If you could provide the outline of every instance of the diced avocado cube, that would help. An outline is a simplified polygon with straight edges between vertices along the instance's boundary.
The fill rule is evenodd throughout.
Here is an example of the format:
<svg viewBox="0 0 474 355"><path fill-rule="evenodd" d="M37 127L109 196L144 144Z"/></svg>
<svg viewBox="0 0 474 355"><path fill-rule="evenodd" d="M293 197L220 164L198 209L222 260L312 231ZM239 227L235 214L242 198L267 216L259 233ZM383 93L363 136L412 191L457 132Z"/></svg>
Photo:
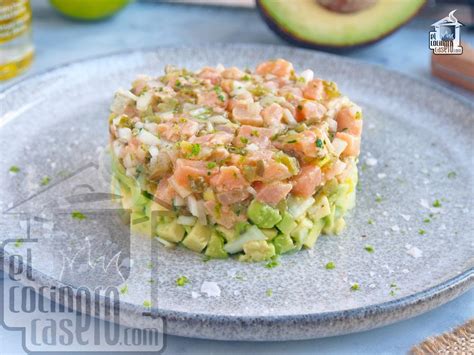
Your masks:
<svg viewBox="0 0 474 355"><path fill-rule="evenodd" d="M308 236L309 230L308 228L299 225L291 234L291 236L294 241L296 245L296 248L301 249L302 246L307 236Z"/></svg>
<svg viewBox="0 0 474 355"><path fill-rule="evenodd" d="M138 208L144 208L150 201L150 199L144 195L141 191L139 187L135 188L137 189L132 190L133 194L133 198L134 206L136 206Z"/></svg>
<svg viewBox="0 0 474 355"><path fill-rule="evenodd" d="M311 229L308 234L303 243L303 246L306 248L312 249L317 239L321 233L323 227L324 227L325 223L323 219L319 219L321 220L316 221Z"/></svg>
<svg viewBox="0 0 474 355"><path fill-rule="evenodd" d="M216 228L216 230L220 235L224 237L224 239L228 242L230 242L236 239L237 236L235 231L230 229L225 228L220 225L219 224Z"/></svg>
<svg viewBox="0 0 474 355"><path fill-rule="evenodd" d="M274 245L263 240L252 240L254 241L249 241L244 244L243 247L245 254L240 257L239 260L244 261L250 261L257 262L269 259L275 255L275 249Z"/></svg>
<svg viewBox="0 0 474 355"><path fill-rule="evenodd" d="M249 206L247 211L249 219L259 227L262 228L271 228L275 226L281 219L279 211L266 204L260 202L254 199Z"/></svg>
<svg viewBox="0 0 474 355"><path fill-rule="evenodd" d="M332 234L334 226L335 218L335 205L331 206L331 212L328 216L324 217L325 225L322 232L325 234Z"/></svg>
<svg viewBox="0 0 474 355"><path fill-rule="evenodd" d="M224 245L224 250L229 253L233 254L243 250L243 246L246 242L250 241L259 240L266 240L266 236L262 233L258 227L252 225L248 228L246 232L241 235L233 241L228 243Z"/></svg>
<svg viewBox="0 0 474 355"><path fill-rule="evenodd" d="M197 252L201 252L207 245L211 235L212 231L210 227L203 225L197 222L192 229L186 237L182 242L183 245L189 249Z"/></svg>
<svg viewBox="0 0 474 355"><path fill-rule="evenodd" d="M130 221L129 221L131 228L132 231L139 234L150 236L154 236L155 233L153 232L150 221L150 218L143 213L144 212L132 211L130 215Z"/></svg>
<svg viewBox="0 0 474 355"><path fill-rule="evenodd" d="M246 222L237 222L234 227L234 238L236 238L242 234L247 231L247 229L252 225Z"/></svg>
<svg viewBox="0 0 474 355"><path fill-rule="evenodd" d="M185 234L185 230L182 226L177 223L176 218L170 222L166 222L157 224L156 228L156 232L158 236L170 242L176 243L180 242L183 238Z"/></svg>
<svg viewBox="0 0 474 355"><path fill-rule="evenodd" d="M349 192L350 186L347 184L339 184L335 189L333 193L330 194L328 198L330 203L334 203L338 202L340 203L345 200L344 196Z"/></svg>
<svg viewBox="0 0 474 355"><path fill-rule="evenodd" d="M297 226L297 224L293 217L288 213L284 213L282 220L275 226L284 234L285 234L289 235Z"/></svg>
<svg viewBox="0 0 474 355"><path fill-rule="evenodd" d="M341 217L335 221L334 226L333 233L337 235L341 233L345 228L346 224L345 220Z"/></svg>
<svg viewBox="0 0 474 355"><path fill-rule="evenodd" d="M162 238L158 237L157 236L157 240L163 245L167 248L171 248L171 249L176 247L176 244L174 243L172 243Z"/></svg>
<svg viewBox="0 0 474 355"><path fill-rule="evenodd" d="M169 211L168 209L162 206L154 201L150 201L146 204L145 208L145 212L147 215L147 216L151 217L152 213L155 212L165 212Z"/></svg>
<svg viewBox="0 0 474 355"><path fill-rule="evenodd" d="M228 256L227 252L223 249L224 243L224 239L215 231L213 231L209 240L205 253L205 255L211 257L211 258L222 259L227 258Z"/></svg>
<svg viewBox="0 0 474 355"><path fill-rule="evenodd" d="M270 229L261 229L261 230L265 235L269 241L276 237L278 234L278 233L277 229L273 228L268 228Z"/></svg>
<svg viewBox="0 0 474 355"><path fill-rule="evenodd" d="M277 254L282 254L294 249L295 246L292 239L289 235L282 234L275 237L272 241L273 245L275 246L275 250Z"/></svg>
<svg viewBox="0 0 474 355"><path fill-rule="evenodd" d="M303 218L297 225L305 228L310 229L313 227L313 222L308 218Z"/></svg>

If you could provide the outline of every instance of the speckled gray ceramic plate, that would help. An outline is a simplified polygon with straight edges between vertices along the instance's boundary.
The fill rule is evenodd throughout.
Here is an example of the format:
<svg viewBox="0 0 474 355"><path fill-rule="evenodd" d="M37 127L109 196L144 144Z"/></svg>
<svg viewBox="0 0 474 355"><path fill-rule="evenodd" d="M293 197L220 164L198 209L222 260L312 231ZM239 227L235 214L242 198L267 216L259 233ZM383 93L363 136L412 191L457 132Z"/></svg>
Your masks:
<svg viewBox="0 0 474 355"><path fill-rule="evenodd" d="M36 214L54 210L55 218L31 219L30 233L40 241L33 246L35 287L63 282L76 286L83 284L91 286L105 282L121 286L121 323L144 327L153 325L153 319L142 315L144 301L158 297L153 310L167 321L167 333L204 338L243 340L280 340L313 338L369 329L413 316L444 303L464 292L473 285L473 108L445 91L381 68L320 53L283 47L249 46L219 46L194 49L161 49L120 54L74 63L25 80L1 93L0 122L1 161L0 182L1 209L10 211L0 217L1 238L17 238L25 233L26 223L18 213ZM340 237L324 236L319 239L314 250L283 256L278 267L270 269L261 264L245 264L232 260L203 262L201 256L182 249L168 250L152 245L146 237L110 232L110 228L124 231L120 221L105 216L104 207L96 205L104 214L81 221L59 217L69 215L71 200L63 197L79 195L78 189L107 191L107 158L101 153L108 140L107 123L108 108L115 88L126 87L138 73L160 75L167 62L194 69L207 65L223 64L250 67L263 60L282 56L292 61L299 71L309 67L320 77L336 81L344 93L364 108L365 116L357 205L347 219L348 228ZM68 270L63 263L84 251L84 245L91 245L91 261L102 255L109 260L117 249L124 251L116 260L124 280L95 268L81 279L79 269ZM211 297L201 288L204 281L216 283L221 296ZM5 255L24 252L26 247L8 243ZM191 282L183 287L177 287L174 280L184 274ZM156 259L152 273L148 267L151 249ZM9 173L8 168L13 165L20 167L20 173ZM40 186L45 175L52 179L47 186ZM325 270L328 261L335 262L335 270ZM98 230L100 225L109 227L108 234ZM353 283L361 285L359 291L350 290ZM366 244L374 247L373 254L365 250ZM76 198L75 209L85 209ZM65 179L66 173L74 173L73 178Z"/></svg>

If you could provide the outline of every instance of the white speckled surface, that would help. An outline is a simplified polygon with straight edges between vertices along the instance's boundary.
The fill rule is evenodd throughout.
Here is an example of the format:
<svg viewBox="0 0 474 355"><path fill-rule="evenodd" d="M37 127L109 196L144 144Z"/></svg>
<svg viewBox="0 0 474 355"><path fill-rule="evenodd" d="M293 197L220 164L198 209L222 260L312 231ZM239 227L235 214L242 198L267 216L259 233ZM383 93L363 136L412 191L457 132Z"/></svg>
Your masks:
<svg viewBox="0 0 474 355"><path fill-rule="evenodd" d="M158 293L158 307L168 318L168 331L173 334L224 339L282 339L279 331L285 331L287 339L298 339L344 333L373 327L411 316L445 302L472 285L472 254L472 197L459 188L459 182L472 189L472 164L466 156L472 149L472 107L426 85L381 69L307 51L300 51L285 47L254 47L250 46L213 49L172 49L110 57L72 65L22 83L5 94L5 111L20 113L0 130L0 139L6 139L13 134L19 137L2 158L2 166L18 165L28 167L13 179L4 171L0 173L3 201L10 203L39 190L35 184L45 175L54 176L61 170L73 171L96 159L97 148L107 142L106 122L107 110L113 90L119 86L127 86L137 73L160 73L164 64L173 63L193 68L221 62L227 65L251 66L265 58L284 57L293 60L299 70L309 67L321 77L337 81L341 90L364 108L366 121L361 162L361 174L357 207L348 219L349 227L341 237L321 237L315 250L282 257L280 267L268 270L260 264L242 264L232 260L203 262L200 257L183 250L169 251L160 249L155 286ZM141 306L151 287L134 273L134 267L143 271L147 246L140 237L132 238L132 277L128 281L130 293L122 299ZM219 298L191 298L191 291L199 292L202 281L216 281L223 292ZM54 244L44 242L36 253L46 256L38 269L53 277L59 277L49 258ZM145 324L139 315L126 306L123 322L130 324ZM185 274L192 282L183 288L177 288L173 281ZM463 273L448 293L448 285L436 287ZM331 271L323 269L326 261L335 261L336 269ZM441 199L442 208L429 208L435 199ZM350 291L351 282L359 282L361 291ZM374 246L376 252L369 254L363 249L366 244ZM42 123L25 130L32 118ZM436 213L430 224L422 221L432 212ZM394 296L390 294L392 282L398 285ZM456 179L447 178L449 171L457 171ZM2 217L2 225L11 224L12 220ZM271 298L266 295L267 289L274 290ZM28 142L33 142L45 149L37 149ZM420 229L427 230L425 235L418 234ZM27 156L29 163L18 158ZM44 164L49 159L56 165ZM234 270L243 278L236 279ZM86 89L94 87L93 95ZM47 141L56 136L54 144ZM419 293L432 287L429 293ZM381 201L375 202L379 193Z"/></svg>

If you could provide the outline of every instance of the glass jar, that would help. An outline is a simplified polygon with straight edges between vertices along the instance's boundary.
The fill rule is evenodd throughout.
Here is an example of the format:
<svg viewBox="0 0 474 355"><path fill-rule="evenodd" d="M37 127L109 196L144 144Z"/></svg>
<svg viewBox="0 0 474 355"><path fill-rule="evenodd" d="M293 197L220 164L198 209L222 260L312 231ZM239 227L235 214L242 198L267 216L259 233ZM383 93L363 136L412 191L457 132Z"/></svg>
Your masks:
<svg viewBox="0 0 474 355"><path fill-rule="evenodd" d="M5 80L16 76L28 67L29 67L33 59L34 49L32 39L32 14L29 0L0 0L0 80Z"/></svg>

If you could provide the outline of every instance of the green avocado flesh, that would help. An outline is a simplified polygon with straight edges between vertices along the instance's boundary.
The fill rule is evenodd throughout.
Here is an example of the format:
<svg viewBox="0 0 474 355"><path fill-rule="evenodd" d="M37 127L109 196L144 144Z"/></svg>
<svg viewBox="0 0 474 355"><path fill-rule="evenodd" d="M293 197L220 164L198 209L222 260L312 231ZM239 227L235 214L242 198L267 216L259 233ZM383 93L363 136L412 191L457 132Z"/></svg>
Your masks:
<svg viewBox="0 0 474 355"><path fill-rule="evenodd" d="M379 0L372 6L357 12L343 13L332 11L322 6L315 0L257 0L258 5L265 19L276 32L289 41L312 47L348 47L360 45L381 39L405 23L416 14L424 4L426 0Z"/></svg>
<svg viewBox="0 0 474 355"><path fill-rule="evenodd" d="M241 261L257 262L270 259L275 256L305 248L313 248L320 233L339 234L345 226L343 216L347 210L354 206L355 188L357 181L357 172L343 183L331 182L311 198L288 198L286 207L282 209L275 208L256 200L252 201L248 209L248 221L236 223L233 229L227 229L220 225L209 224L205 225L199 223L195 217L179 215L177 211L171 210L152 200L150 194L143 192L139 182L124 175L118 164L113 164L112 193L120 195L123 208L131 211L130 216L131 228L135 233L154 237L168 248L180 245L213 259L223 259L236 254Z"/></svg>

